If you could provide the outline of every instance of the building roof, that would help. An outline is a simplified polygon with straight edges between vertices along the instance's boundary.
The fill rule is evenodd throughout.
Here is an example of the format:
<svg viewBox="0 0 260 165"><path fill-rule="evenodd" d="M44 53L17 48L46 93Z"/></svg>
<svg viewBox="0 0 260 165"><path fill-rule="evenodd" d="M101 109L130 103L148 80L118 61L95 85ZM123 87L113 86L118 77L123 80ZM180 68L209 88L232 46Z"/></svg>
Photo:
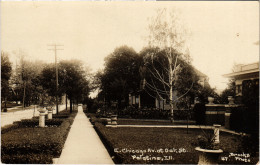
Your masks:
<svg viewBox="0 0 260 165"><path fill-rule="evenodd" d="M200 77L208 77L208 76L200 71L194 67L193 68L196 74Z"/></svg>
<svg viewBox="0 0 260 165"><path fill-rule="evenodd" d="M246 64L246 65L239 64L235 66L234 72L228 74L224 74L223 76L229 78L233 78L239 76L245 75L258 73L259 76L259 62L255 62L255 63Z"/></svg>

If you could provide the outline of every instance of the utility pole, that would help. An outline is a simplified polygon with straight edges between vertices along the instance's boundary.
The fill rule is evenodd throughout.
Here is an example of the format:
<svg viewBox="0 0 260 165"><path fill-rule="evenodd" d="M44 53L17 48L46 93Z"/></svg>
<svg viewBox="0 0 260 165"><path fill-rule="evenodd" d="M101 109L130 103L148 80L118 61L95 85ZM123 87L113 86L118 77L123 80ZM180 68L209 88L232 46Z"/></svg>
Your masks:
<svg viewBox="0 0 260 165"><path fill-rule="evenodd" d="M53 50L55 54L55 60L56 74L56 114L58 114L58 73L57 58L57 50L65 50L63 49L58 48L58 46L63 46L65 45L52 44L50 45L46 45L49 46L54 47L50 49L47 50Z"/></svg>

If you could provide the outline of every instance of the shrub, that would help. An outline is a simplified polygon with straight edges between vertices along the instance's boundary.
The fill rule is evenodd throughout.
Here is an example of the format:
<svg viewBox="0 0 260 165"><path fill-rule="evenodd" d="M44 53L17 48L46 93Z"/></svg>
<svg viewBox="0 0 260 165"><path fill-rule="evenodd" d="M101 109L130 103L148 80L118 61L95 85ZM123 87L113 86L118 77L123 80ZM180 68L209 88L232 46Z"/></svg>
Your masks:
<svg viewBox="0 0 260 165"><path fill-rule="evenodd" d="M100 123L99 124L98 122L94 124L94 128L97 133L99 136L101 140L104 144L111 157L113 156L111 155L115 155L114 160L115 163L118 164L122 164L123 160L123 156L119 154L115 154L114 151L113 143L111 143L111 141L106 137L108 136L110 136L106 134L106 127Z"/></svg>
<svg viewBox="0 0 260 165"><path fill-rule="evenodd" d="M60 156L61 152L69 131L70 130L70 126L73 122L77 112L73 112L67 119L53 119L53 121L49 121L50 123L54 124L60 124L59 127L48 127L44 128L34 127L23 127L26 126L31 126L37 123L38 125L38 120L24 120L20 122L17 122L18 127L17 129L13 129L3 134L1 139L2 145L1 149L2 163L10 163L14 164L21 163L34 163L32 164L41 163L52 163L52 158ZM45 122L48 123L48 120ZM62 122L60 125L61 120Z"/></svg>
<svg viewBox="0 0 260 165"><path fill-rule="evenodd" d="M39 119L26 119L19 121L13 123L18 124L19 127L37 127L39 124ZM48 128L48 126L57 126L62 125L60 124L64 121L60 119L47 119L45 120L45 124Z"/></svg>
<svg viewBox="0 0 260 165"><path fill-rule="evenodd" d="M206 109L205 104L200 103L196 103L198 104L195 104L194 108L193 111L194 109L194 114L197 126L198 125L206 124L205 123L205 115Z"/></svg>
<svg viewBox="0 0 260 165"><path fill-rule="evenodd" d="M215 150L220 148L219 147L218 143L215 143L215 139L216 135L213 130L212 132L209 131L205 131L202 129L201 128L202 134L203 135L199 135L197 138L198 142L198 146L203 149Z"/></svg>
<svg viewBox="0 0 260 165"><path fill-rule="evenodd" d="M101 121L100 121L103 125L107 125L108 123L106 119L101 119Z"/></svg>
<svg viewBox="0 0 260 165"><path fill-rule="evenodd" d="M85 114L89 119L90 117L90 121L94 126L94 123L98 122L96 123L102 123L100 124L106 125L107 124L107 120L106 119L102 119L98 118L96 114L90 113L85 113Z"/></svg>
<svg viewBox="0 0 260 165"><path fill-rule="evenodd" d="M128 107L128 108L118 112L119 117L123 118L127 118L144 119L169 119L170 113L170 111L169 110L153 109L139 109L132 107ZM174 110L174 120L186 120L189 116L189 119L194 119L194 113L193 111L185 110Z"/></svg>
<svg viewBox="0 0 260 165"><path fill-rule="evenodd" d="M69 117L69 115L68 115L57 115L52 117L55 119L55 118L64 119Z"/></svg>
<svg viewBox="0 0 260 165"><path fill-rule="evenodd" d="M245 107L235 107L231 109L230 122L230 129L231 129L238 132L248 132L250 129L249 124L248 126L249 114L248 109Z"/></svg>
<svg viewBox="0 0 260 165"><path fill-rule="evenodd" d="M50 155L42 154L14 154L12 155L2 155L2 162L4 159L4 162L8 164L13 164L11 163L16 162L18 164L39 164L43 162L47 163L45 164L50 164L52 163L52 159Z"/></svg>
<svg viewBox="0 0 260 165"><path fill-rule="evenodd" d="M70 111L65 109L65 110L60 111L58 114L53 114L53 118L55 116L60 116L65 115L69 116L70 115Z"/></svg>
<svg viewBox="0 0 260 165"><path fill-rule="evenodd" d="M55 118L66 118L70 116L70 112L65 109L66 110L59 111L59 114L53 114L52 117ZM39 116L36 116L31 119L35 119L39 120ZM46 120L47 118L47 113L45 116Z"/></svg>
<svg viewBox="0 0 260 165"><path fill-rule="evenodd" d="M23 153L27 153L30 154L30 153L39 154L43 153L50 154L56 156L60 154L59 151L61 147L62 150L62 142L63 138L61 132L57 133L54 133L54 131L58 132L59 130L58 129L48 128L19 128L21 129L16 129L7 133L2 135L2 146L1 151L2 155L8 155L19 154L23 155Z"/></svg>
<svg viewBox="0 0 260 165"><path fill-rule="evenodd" d="M1 134L3 134L11 130L18 128L20 126L16 123L12 124L10 124L5 126L1 128Z"/></svg>

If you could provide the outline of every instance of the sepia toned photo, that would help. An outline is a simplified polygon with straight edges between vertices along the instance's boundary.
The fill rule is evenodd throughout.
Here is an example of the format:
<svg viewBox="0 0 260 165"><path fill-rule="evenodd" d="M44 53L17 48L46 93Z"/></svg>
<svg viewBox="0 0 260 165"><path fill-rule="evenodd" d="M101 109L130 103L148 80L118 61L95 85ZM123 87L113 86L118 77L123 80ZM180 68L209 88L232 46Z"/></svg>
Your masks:
<svg viewBox="0 0 260 165"><path fill-rule="evenodd" d="M1 15L0 33L1 59L1 164L259 164L259 2L255 1L148 1L0 1Z"/></svg>

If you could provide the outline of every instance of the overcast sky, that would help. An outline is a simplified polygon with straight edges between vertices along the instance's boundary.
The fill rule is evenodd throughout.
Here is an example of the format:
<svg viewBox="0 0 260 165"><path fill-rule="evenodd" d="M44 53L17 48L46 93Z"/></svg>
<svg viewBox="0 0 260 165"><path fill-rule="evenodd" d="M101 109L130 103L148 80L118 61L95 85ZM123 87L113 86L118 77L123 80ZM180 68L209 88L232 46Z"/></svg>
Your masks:
<svg viewBox="0 0 260 165"><path fill-rule="evenodd" d="M1 49L10 53L11 60L15 63L16 56L14 52L20 49L27 53L28 59L34 60L36 59L48 62L54 62L54 52L48 50L47 44L55 43L64 45L64 50L58 51L58 59L79 59L90 66L94 72L103 68L104 58L111 53L117 47L124 45L132 46L138 53L147 43L145 39L147 33L148 17L154 16L157 8L173 8L178 9L180 16L186 27L191 32L191 36L187 40L194 66L209 77L211 86L220 89L225 89L227 80L221 76L230 72L234 63L249 63L259 61L259 2L255 1L231 1L227 2L223 1L215 2L211 1L163 2L85 2L80 1L76 2L1 2Z"/></svg>

